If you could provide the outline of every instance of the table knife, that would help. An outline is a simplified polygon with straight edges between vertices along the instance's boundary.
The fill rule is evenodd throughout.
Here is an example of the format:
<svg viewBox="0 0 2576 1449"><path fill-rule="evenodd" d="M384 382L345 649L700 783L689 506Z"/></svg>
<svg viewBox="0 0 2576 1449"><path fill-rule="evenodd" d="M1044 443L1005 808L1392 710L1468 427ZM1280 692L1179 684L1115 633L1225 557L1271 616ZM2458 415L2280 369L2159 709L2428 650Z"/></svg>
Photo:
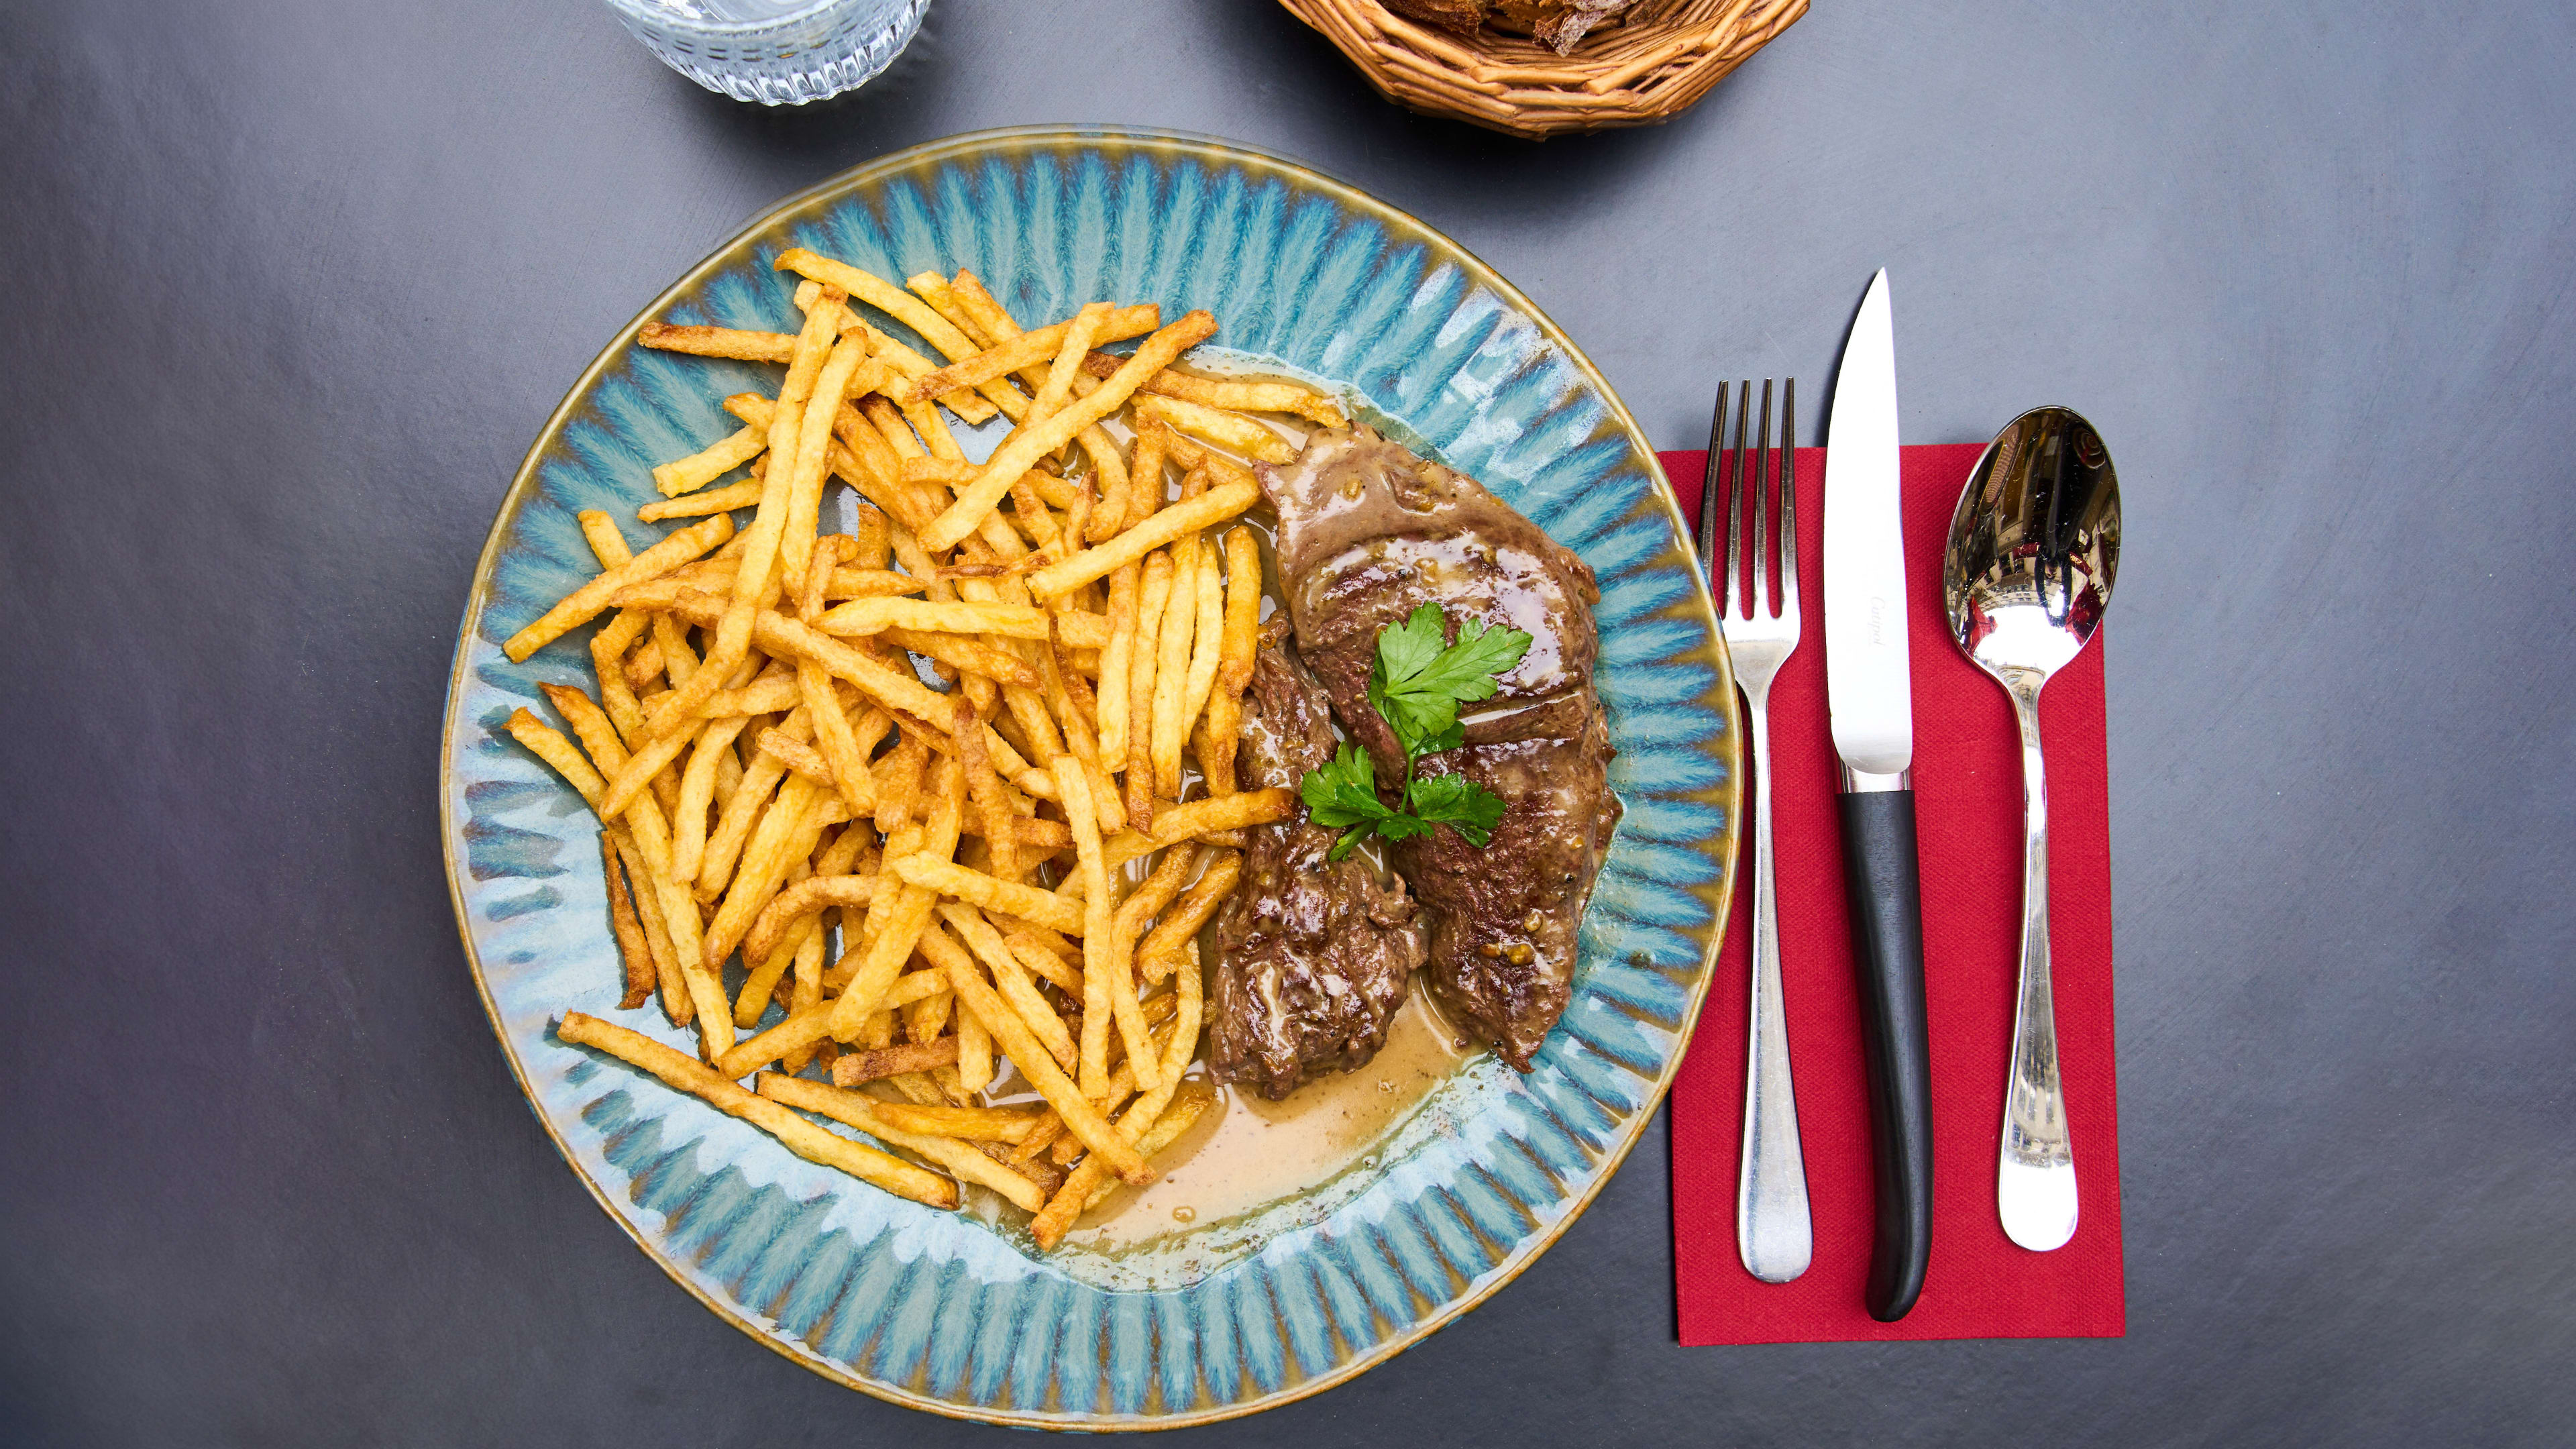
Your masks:
<svg viewBox="0 0 2576 1449"><path fill-rule="evenodd" d="M1931 1239L1932 1127L1914 798L1906 578L1902 546L1897 402L1888 275L1881 269L1871 283L1847 339L1830 410L1823 513L1825 663L1832 737L1841 765L1838 807L1867 1053L1872 1117L1876 1225L1866 1302L1875 1319L1895 1322L1912 1308L1924 1285Z"/></svg>

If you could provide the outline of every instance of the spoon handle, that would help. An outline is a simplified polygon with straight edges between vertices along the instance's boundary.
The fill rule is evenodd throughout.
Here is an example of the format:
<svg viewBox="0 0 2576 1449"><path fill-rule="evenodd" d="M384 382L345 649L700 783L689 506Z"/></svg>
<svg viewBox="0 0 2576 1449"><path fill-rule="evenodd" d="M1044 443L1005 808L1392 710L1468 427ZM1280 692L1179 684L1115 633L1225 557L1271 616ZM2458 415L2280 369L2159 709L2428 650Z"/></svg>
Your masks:
<svg viewBox="0 0 2576 1449"><path fill-rule="evenodd" d="M2019 724L2025 792L2026 840L2023 888L2024 912L2015 1026L1998 1167L1998 1210L2008 1238L2031 1251L2051 1251L2069 1242L2077 1226L2078 1200L2059 1066L2050 971L2048 838L2045 772L2037 708L2043 678L2034 674L2007 681Z"/></svg>

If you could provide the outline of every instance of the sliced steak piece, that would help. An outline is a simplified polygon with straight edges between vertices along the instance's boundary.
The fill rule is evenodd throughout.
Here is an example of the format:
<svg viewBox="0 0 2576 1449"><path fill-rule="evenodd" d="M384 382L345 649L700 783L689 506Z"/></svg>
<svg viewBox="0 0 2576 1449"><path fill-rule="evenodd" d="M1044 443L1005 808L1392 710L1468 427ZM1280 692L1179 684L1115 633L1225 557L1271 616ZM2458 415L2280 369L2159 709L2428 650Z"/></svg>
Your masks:
<svg viewBox="0 0 2576 1449"><path fill-rule="evenodd" d="M1404 769L1400 747L1365 695L1378 635L1426 601L1442 608L1452 640L1465 617L1529 632L1532 646L1469 720L1463 747L1419 761L1419 773L1464 773L1501 797L1507 810L1488 845L1480 850L1446 827L1393 845L1389 853L1431 921L1430 966L1436 988L1466 1026L1524 1072L1569 1001L1579 924L1622 807L1605 785L1611 750L1592 675L1599 649L1591 610L1600 595L1589 567L1472 479L1417 455L1365 428L1316 433L1293 464L1257 469L1279 519L1279 564L1301 653L1322 683L1346 731L1372 752L1382 786L1392 792Z"/></svg>
<svg viewBox="0 0 2576 1449"><path fill-rule="evenodd" d="M1381 881L1368 859L1355 855L1334 863L1326 857L1339 832L1314 825L1302 804L1290 819L1251 829L1242 881L1216 917L1219 960L1211 993L1208 1058L1213 1076L1281 1099L1310 1077L1363 1066L1379 1050L1425 951L1421 927L1401 880ZM1336 743L1324 694L1284 638L1275 638L1258 650L1245 707L1237 771L1242 788L1296 787L1306 772L1331 759Z"/></svg>

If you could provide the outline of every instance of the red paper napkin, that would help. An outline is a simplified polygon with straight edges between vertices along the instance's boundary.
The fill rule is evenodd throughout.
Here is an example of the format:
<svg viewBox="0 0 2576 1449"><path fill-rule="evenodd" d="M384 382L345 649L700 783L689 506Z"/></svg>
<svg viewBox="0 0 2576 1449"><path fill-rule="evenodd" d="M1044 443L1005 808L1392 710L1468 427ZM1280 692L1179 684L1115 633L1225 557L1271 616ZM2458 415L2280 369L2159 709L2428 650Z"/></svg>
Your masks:
<svg viewBox="0 0 2576 1449"><path fill-rule="evenodd" d="M2049 684L2041 702L2051 822L2051 900L2056 1017L2080 1198L2078 1233L2059 1251L2032 1254L2005 1238L1994 1207L1995 1173L2017 970L2022 809L2017 737L2008 697L1949 641L1940 595L1940 561L1954 502L1981 449L1968 445L1904 448L1902 470L1911 630L1917 804L1935 1135L1935 1222L1927 1285L1914 1311L1895 1325L1871 1320L1862 1299L1873 1234L1873 1188L1862 1035L1845 901L1823 662L1821 506L1825 450L1798 451L1803 637L1771 691L1773 787L1786 1015L1815 1233L1813 1266L1793 1284L1763 1285L1743 1270L1735 1243L1734 1200L1740 1150L1752 890L1748 856L1716 978L1672 1094L1672 1162L1679 1332L1682 1344L2004 1337L2118 1337L2126 1331L2118 1179L2102 647L2099 641ZM1696 519L1705 454L1661 455L1688 517Z"/></svg>

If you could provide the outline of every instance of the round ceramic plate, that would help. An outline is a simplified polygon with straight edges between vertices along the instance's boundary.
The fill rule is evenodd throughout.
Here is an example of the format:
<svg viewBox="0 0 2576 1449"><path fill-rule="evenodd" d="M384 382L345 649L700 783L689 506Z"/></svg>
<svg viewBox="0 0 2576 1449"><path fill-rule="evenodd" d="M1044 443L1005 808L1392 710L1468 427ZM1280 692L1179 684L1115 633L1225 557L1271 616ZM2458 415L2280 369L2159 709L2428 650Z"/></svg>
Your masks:
<svg viewBox="0 0 2576 1449"><path fill-rule="evenodd" d="M1441 1058L1403 1108L1337 1139L1273 1198L1191 1216L1165 1210L1152 1234L1093 1235L1040 1255L1017 1214L977 1198L947 1213L900 1200L794 1155L762 1132L551 1033L564 1011L591 1011L688 1047L653 1007L621 1014L594 821L576 794L499 730L515 707L547 712L539 682L589 683L585 629L514 666L500 641L596 570L574 514L608 509L643 546L633 509L654 496L647 470L732 431L721 396L776 387L775 370L639 349L631 323L580 377L513 479L476 570L451 679L441 769L444 851L467 954L509 1063L543 1125L606 1210L680 1286L775 1350L852 1388L943 1414L1036 1427L1155 1428L1255 1412L1322 1389L1374 1366L1497 1290L1568 1228L1644 1131L1673 1075L1712 968L1737 852L1732 686L1706 590L1656 455L1600 374L1554 325L1492 270L1422 222L1300 166L1213 140L1053 128L969 135L889 156L786 202L693 269L636 319L793 330L792 280L769 263L800 244L891 278L971 267L1020 318L1060 318L1092 298L1212 311L1226 359L1327 384L1361 417L1477 478L1587 560L1601 581L1599 687L1617 754L1609 780L1627 808L1585 920L1572 1004L1527 1077L1480 1053Z"/></svg>

